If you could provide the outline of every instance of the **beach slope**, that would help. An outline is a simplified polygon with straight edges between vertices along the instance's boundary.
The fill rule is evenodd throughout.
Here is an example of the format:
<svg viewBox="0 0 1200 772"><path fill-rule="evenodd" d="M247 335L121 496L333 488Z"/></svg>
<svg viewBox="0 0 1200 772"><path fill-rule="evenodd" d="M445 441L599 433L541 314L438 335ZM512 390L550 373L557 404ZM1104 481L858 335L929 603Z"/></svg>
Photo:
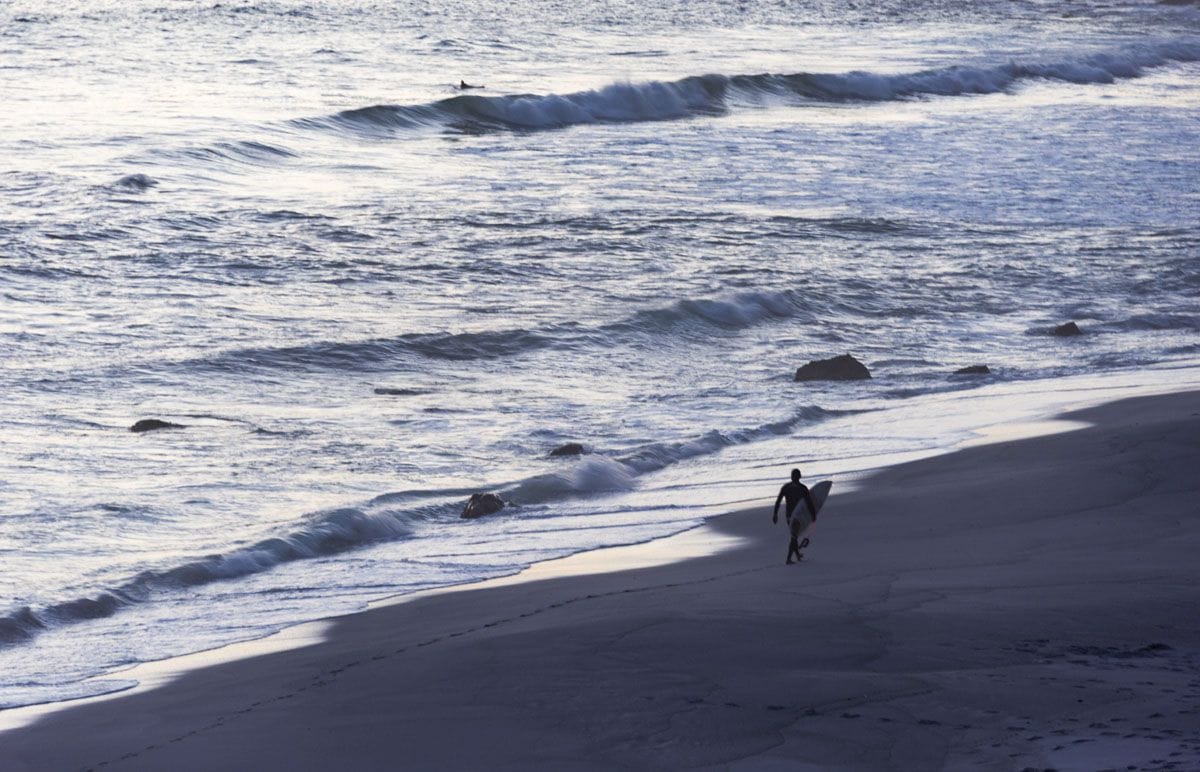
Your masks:
<svg viewBox="0 0 1200 772"><path fill-rule="evenodd" d="M195 671L162 688L58 712L29 727L0 734L0 754L5 770L98 768L147 770L480 768L580 770L621 768L844 769L1200 768L1200 392L1126 400L1069 416L1094 425L1078 431L977 447L884 470L855 491L831 497L803 563L785 566L785 527L772 525L766 505L713 520L706 528L744 537L737 548L654 568L462 590L337 619L327 642Z"/></svg>

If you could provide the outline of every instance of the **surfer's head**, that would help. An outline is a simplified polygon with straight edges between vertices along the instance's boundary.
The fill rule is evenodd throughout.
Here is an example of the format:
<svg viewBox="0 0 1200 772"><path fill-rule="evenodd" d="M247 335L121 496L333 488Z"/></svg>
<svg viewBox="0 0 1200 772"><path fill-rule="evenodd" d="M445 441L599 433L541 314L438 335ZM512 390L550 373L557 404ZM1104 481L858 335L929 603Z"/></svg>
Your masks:
<svg viewBox="0 0 1200 772"><path fill-rule="evenodd" d="M801 478L801 471L798 469L793 469L791 472L791 480L794 482L798 482Z"/></svg>

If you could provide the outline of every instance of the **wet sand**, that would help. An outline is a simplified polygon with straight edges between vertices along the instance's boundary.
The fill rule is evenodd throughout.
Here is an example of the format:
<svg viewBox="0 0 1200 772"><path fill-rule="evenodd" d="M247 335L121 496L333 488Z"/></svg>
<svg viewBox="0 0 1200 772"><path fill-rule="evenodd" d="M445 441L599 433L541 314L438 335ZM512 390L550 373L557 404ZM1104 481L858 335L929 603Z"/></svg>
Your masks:
<svg viewBox="0 0 1200 772"><path fill-rule="evenodd" d="M774 490L764 491L764 506L724 516L685 537L694 553L708 540L717 553L661 565L618 561L621 571L593 572L562 576L548 563L537 581L501 582L426 597L337 619L320 643L192 671L163 687L55 712L30 726L0 734L0 766L7 770L108 769L584 769L709 767L736 769L830 770L1200 768L1200 426L1200 392L1125 400L1065 417L1095 425L1068 433L980 446L883 470L850 494L833 491L802 564L785 566L786 532L769 521Z"/></svg>

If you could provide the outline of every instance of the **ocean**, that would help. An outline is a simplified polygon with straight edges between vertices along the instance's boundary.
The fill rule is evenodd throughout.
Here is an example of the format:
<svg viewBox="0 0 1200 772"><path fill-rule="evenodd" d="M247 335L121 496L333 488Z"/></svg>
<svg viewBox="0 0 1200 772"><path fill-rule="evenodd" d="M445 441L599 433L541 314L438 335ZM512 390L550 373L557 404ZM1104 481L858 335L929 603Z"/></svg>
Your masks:
<svg viewBox="0 0 1200 772"><path fill-rule="evenodd" d="M676 534L719 512L772 501L792 465L835 480L835 494L881 464L946 451L1000 420L1031 421L1119 394L1200 384L1200 9L1194 3L1045 1L545 2L14 0L0 9L0 708L123 690L129 665L245 640L397 595L513 573L538 560ZM850 352L873 372L868 382L794 383L798 365ZM467 496L496 491L511 505L487 519L458 518ZM150 417L184 427L136 434L129 426ZM548 456L567 441L586 445L582 457ZM1069 320L1084 331L1074 338L1048 334ZM954 375L954 370L987 363L986 376Z"/></svg>

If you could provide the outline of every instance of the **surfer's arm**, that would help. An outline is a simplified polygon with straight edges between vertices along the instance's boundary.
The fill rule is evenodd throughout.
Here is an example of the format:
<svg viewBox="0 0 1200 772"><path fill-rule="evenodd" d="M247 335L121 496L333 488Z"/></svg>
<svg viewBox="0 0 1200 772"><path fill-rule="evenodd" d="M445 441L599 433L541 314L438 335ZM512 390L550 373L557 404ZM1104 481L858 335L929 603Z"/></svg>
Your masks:
<svg viewBox="0 0 1200 772"><path fill-rule="evenodd" d="M781 488L776 500L774 507L773 515L772 519L773 523L777 523L778 519L778 512L780 504L784 497L784 488Z"/></svg>

